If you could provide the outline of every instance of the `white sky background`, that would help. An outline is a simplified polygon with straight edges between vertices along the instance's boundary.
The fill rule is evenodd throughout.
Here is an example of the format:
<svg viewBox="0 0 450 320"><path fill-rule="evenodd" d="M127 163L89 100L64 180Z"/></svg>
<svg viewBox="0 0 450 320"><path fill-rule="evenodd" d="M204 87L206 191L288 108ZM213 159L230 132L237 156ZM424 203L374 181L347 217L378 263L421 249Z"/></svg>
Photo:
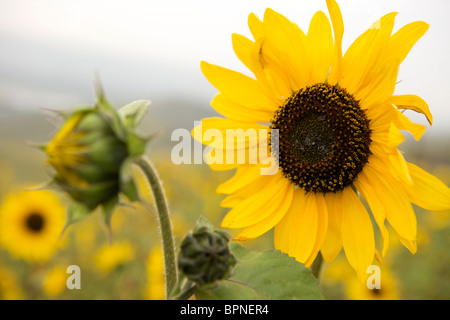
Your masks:
<svg viewBox="0 0 450 320"><path fill-rule="evenodd" d="M207 105L217 91L205 80L200 70L200 61L204 60L246 73L249 73L238 60L232 50L231 33L237 33L250 36L247 24L248 13L253 12L262 18L265 8L270 7L298 24L305 32L315 11L322 10L328 15L325 0L282 0L274 1L252 0L230 0L226 1L206 0L146 0L104 0L0 0L0 104L20 108L67 108L79 103L93 104L92 82L95 72L99 72L104 87L109 98L128 102L139 99L151 99L154 105L161 99L171 96L175 98L193 97ZM442 0L364 0L339 0L339 4L344 18L344 49L382 15L394 11L398 12L394 31L412 21L421 20L430 23L430 29L416 45L401 66L396 93L416 93L427 101L435 118L434 130L449 132L450 108L449 64L450 50L450 20L448 16L450 1ZM411 117L425 125L424 117Z"/></svg>

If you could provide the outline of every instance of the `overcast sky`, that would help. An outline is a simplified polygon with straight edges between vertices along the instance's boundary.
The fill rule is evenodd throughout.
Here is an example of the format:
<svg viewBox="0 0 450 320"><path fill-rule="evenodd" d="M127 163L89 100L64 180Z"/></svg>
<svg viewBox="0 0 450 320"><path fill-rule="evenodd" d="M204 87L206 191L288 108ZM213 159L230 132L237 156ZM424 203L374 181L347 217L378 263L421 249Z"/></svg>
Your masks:
<svg viewBox="0 0 450 320"><path fill-rule="evenodd" d="M0 94L1 104L21 108L66 108L79 103L93 103L92 82L95 72L99 73L107 94L113 99L125 102L145 98L157 103L159 99L170 97L175 99L194 98L208 105L216 91L204 78L200 71L199 62L203 60L247 73L233 53L231 42L231 33L250 35L247 24L248 14L252 12L261 17L268 6L296 22L305 32L315 11L322 10L328 15L325 0L282 0L274 1L252 0L230 0L226 1L204 0L157 0L104 0L0 0ZM400 69L397 93L412 93L420 95L428 102L435 119L436 130L448 130L450 118L449 43L450 20L448 16L450 2L445 0L414 1L410 0L340 0L339 4L344 18L344 49L348 47L354 39L382 15L394 11L399 12L394 31L412 21L421 20L430 23L430 30L416 45ZM423 118L414 118L424 123Z"/></svg>

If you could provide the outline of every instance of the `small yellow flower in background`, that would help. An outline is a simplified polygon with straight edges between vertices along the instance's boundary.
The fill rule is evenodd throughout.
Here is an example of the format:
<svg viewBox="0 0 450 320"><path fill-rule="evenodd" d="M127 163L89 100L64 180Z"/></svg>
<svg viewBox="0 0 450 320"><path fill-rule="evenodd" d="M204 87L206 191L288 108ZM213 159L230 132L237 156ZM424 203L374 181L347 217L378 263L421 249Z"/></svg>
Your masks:
<svg viewBox="0 0 450 320"><path fill-rule="evenodd" d="M57 247L58 238L64 225L65 213L65 208L55 194L49 191L23 191L25 192L13 193L6 196L0 208L0 244L8 250L14 257L23 259L30 262L41 262L49 259L55 251Z"/></svg>
<svg viewBox="0 0 450 320"><path fill-rule="evenodd" d="M147 263L147 283L146 288L144 294L144 299L151 300L161 300L165 299L165 286L164 267L163 254L161 248L158 246L153 249L148 256Z"/></svg>
<svg viewBox="0 0 450 320"><path fill-rule="evenodd" d="M365 283L361 283L358 279L352 278L348 278L345 284L347 297L352 300L396 300L400 299L397 281L386 267L381 267L380 283L380 287L378 290L377 288L369 289Z"/></svg>
<svg viewBox="0 0 450 320"><path fill-rule="evenodd" d="M389 235L385 222L390 224L402 244L414 254L416 250L417 223L412 203L431 211L450 209L450 189L434 176L405 160L398 147L405 140L400 130L409 131L416 140L420 139L427 127L413 122L401 111L410 110L423 114L431 125L432 116L426 102L415 94L394 95L400 63L405 59L412 47L428 29L428 24L420 21L410 23L392 34L396 13L388 13L354 41L345 54L342 53L343 21L339 7L334 0L327 0L331 23L324 12L318 11L313 17L306 35L296 24L273 10L267 8L261 21L254 13L249 16L248 23L253 39L236 34L232 36L233 48L239 59L254 74L254 78L205 62L201 63L202 73L220 91L211 102L212 107L224 116L204 119L192 132L195 139L212 147L211 153L226 155L235 154L237 149L245 149L247 157L254 142L220 144L214 140L206 143L202 136L208 129L219 130L224 138L228 129L243 130L278 129L279 141L272 144L272 156L280 167L275 175L261 175L262 163L250 164L227 163L225 158L210 164L211 169L220 171L236 169L235 176L218 187L217 192L228 195L220 205L231 209L222 222L222 227L243 229L235 240L255 239L273 228L275 247L310 267L320 250L325 262L332 262L343 248L348 261L362 282L367 278L366 268L373 262L375 256L384 257L389 249ZM375 222L380 230L384 242L379 254L375 247L375 237L371 218L359 197L363 197L369 205Z"/></svg>
<svg viewBox="0 0 450 320"><path fill-rule="evenodd" d="M18 283L18 280L15 274L10 270L1 266L0 267L0 300L20 300L25 298L24 294L21 289Z"/></svg>
<svg viewBox="0 0 450 320"><path fill-rule="evenodd" d="M118 242L110 245L103 245L97 252L95 256L95 266L99 271L103 272L108 273L121 265L125 264L133 260L135 256L135 249L130 243L126 242Z"/></svg>
<svg viewBox="0 0 450 320"><path fill-rule="evenodd" d="M61 294L67 287L66 281L67 281L69 275L67 273L67 265L57 265L52 268L44 277L42 287L42 289L48 297L53 298Z"/></svg>

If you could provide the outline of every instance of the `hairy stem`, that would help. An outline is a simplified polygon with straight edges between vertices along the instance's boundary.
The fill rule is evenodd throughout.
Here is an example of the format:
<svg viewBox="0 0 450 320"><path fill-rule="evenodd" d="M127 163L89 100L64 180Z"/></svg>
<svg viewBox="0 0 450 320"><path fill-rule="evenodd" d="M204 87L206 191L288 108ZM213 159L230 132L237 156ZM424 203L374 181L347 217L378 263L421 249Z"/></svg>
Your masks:
<svg viewBox="0 0 450 320"><path fill-rule="evenodd" d="M166 298L169 299L171 293L177 282L177 269L175 255L174 243L168 205L162 185L156 170L150 160L143 156L135 159L134 163L139 166L150 184L155 202L159 220L162 238L166 286Z"/></svg>

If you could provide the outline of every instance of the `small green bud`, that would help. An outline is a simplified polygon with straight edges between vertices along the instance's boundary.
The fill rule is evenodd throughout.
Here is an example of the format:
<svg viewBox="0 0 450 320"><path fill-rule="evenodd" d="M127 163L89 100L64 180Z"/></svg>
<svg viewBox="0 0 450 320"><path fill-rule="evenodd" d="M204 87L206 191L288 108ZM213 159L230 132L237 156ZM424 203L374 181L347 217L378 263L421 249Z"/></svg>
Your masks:
<svg viewBox="0 0 450 320"><path fill-rule="evenodd" d="M189 279L199 285L207 284L226 278L229 274L236 261L229 249L229 238L227 234L217 230L213 230L207 226L204 225L197 228L185 237L180 246L180 252L178 260L178 266L182 273Z"/></svg>

